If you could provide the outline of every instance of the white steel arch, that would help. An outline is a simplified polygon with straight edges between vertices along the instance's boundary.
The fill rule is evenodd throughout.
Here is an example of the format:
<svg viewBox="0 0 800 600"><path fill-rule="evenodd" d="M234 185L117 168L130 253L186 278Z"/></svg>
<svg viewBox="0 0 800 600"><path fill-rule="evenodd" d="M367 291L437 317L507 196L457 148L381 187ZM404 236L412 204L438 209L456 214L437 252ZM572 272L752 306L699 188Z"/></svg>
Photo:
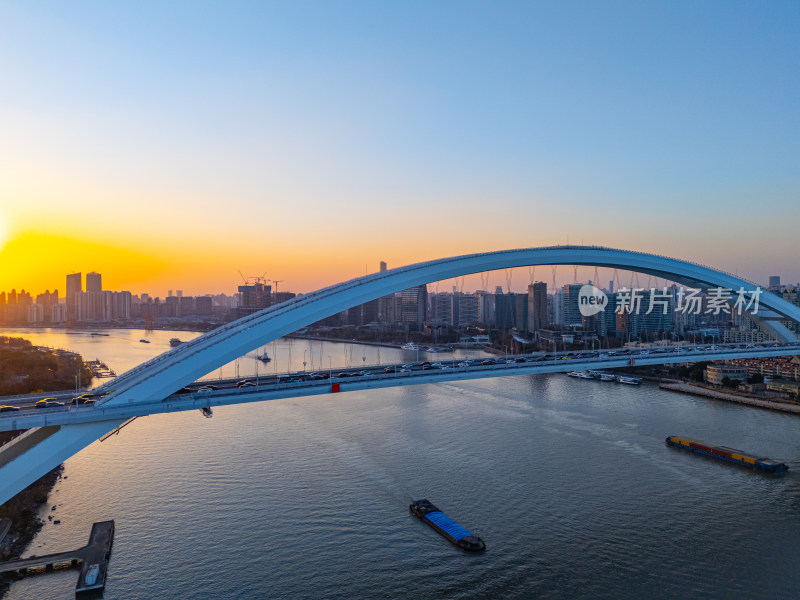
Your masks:
<svg viewBox="0 0 800 600"><path fill-rule="evenodd" d="M362 277L301 296L228 324L182 345L118 377L103 387L110 392L108 403L147 401L163 398L183 386L262 345L323 318L376 298L418 285L485 271L533 265L585 265L624 269L652 275L692 287L721 287L736 290L743 288L748 291L755 289L756 285L737 276L694 263L651 254L595 246L557 246L513 250L467 255L424 262ZM800 322L800 309L773 294L761 294L758 323L784 341L797 341L796 337L779 321L792 320Z"/></svg>

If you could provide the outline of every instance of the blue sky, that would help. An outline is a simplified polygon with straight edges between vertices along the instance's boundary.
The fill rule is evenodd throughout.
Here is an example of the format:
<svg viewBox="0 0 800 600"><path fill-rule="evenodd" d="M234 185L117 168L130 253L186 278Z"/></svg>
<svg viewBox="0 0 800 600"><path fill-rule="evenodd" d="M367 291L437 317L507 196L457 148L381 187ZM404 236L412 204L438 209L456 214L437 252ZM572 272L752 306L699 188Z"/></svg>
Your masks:
<svg viewBox="0 0 800 600"><path fill-rule="evenodd" d="M0 161L9 169L0 181L0 200L10 236L31 232L63 235L152 252L165 260L164 274L187 273L198 232L214 231L199 253L216 278L237 259L255 273L264 263L311 288L349 276L384 258L394 265L473 251L580 241L663 253L711 264L760 280L774 272L800 281L796 244L800 207L800 4L793 2L282 2L71 2L1 2L0 7L0 122L7 133L0 142Z"/></svg>

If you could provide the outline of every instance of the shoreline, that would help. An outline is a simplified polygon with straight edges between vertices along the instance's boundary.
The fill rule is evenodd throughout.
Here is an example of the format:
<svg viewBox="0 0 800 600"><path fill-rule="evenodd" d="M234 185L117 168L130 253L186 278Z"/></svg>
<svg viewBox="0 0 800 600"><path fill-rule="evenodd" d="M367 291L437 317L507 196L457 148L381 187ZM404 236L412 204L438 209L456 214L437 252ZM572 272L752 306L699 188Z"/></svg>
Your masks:
<svg viewBox="0 0 800 600"><path fill-rule="evenodd" d="M401 349L400 345L386 342L380 342L361 340L334 338L318 336L309 336L300 334L290 333L281 337L288 339L302 339L312 341L317 341L334 343L353 344L392 348L395 349Z"/></svg>
<svg viewBox="0 0 800 600"><path fill-rule="evenodd" d="M800 415L800 405L786 403L777 401L763 400L705 388L684 383L663 382L659 384L659 388L664 390L687 394L746 405Z"/></svg>
<svg viewBox="0 0 800 600"><path fill-rule="evenodd" d="M47 505L54 488L63 476L64 465L62 463L39 479L6 503L0 506L5 514L11 511L7 517L11 522L10 527L5 537L0 543L0 561L5 562L21 558L45 524L45 520L40 514L42 507ZM13 583L22 578L12 573L0 574L0 599L4 598ZM18 515L14 519L10 515Z"/></svg>

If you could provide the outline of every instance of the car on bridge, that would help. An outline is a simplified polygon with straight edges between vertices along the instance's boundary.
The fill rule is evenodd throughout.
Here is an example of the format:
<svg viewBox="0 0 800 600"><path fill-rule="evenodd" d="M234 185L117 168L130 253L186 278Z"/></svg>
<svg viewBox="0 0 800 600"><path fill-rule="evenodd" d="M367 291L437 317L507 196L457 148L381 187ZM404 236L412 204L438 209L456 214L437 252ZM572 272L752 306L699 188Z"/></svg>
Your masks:
<svg viewBox="0 0 800 600"><path fill-rule="evenodd" d="M0 412L20 411L20 408L15 406L5 405L0 405Z"/></svg>
<svg viewBox="0 0 800 600"><path fill-rule="evenodd" d="M51 408L60 407L64 406L64 404L55 400L54 398L47 398L40 400L35 403L35 408L39 409L40 408Z"/></svg>
<svg viewBox="0 0 800 600"><path fill-rule="evenodd" d="M73 399L72 404L76 405L80 405L84 404L88 402L94 402L94 396L91 394L82 394L77 396Z"/></svg>

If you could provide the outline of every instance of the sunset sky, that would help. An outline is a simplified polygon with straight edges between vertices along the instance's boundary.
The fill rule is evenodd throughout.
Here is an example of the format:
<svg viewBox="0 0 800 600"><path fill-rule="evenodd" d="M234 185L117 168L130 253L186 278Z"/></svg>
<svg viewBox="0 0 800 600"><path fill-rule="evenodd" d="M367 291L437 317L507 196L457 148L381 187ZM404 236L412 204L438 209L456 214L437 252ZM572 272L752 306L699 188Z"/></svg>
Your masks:
<svg viewBox="0 0 800 600"><path fill-rule="evenodd" d="M0 291L62 289L68 271L101 271L105 288L163 295L171 288L190 294L235 291L241 272L281 280L280 289L307 291L375 270L380 259L394 266L456 254L571 242L649 251L709 264L766 284L767 275L780 274L787 282L800 282L800 2L705 2L84 2L0 1ZM529 274L514 275L521 289Z"/></svg>

